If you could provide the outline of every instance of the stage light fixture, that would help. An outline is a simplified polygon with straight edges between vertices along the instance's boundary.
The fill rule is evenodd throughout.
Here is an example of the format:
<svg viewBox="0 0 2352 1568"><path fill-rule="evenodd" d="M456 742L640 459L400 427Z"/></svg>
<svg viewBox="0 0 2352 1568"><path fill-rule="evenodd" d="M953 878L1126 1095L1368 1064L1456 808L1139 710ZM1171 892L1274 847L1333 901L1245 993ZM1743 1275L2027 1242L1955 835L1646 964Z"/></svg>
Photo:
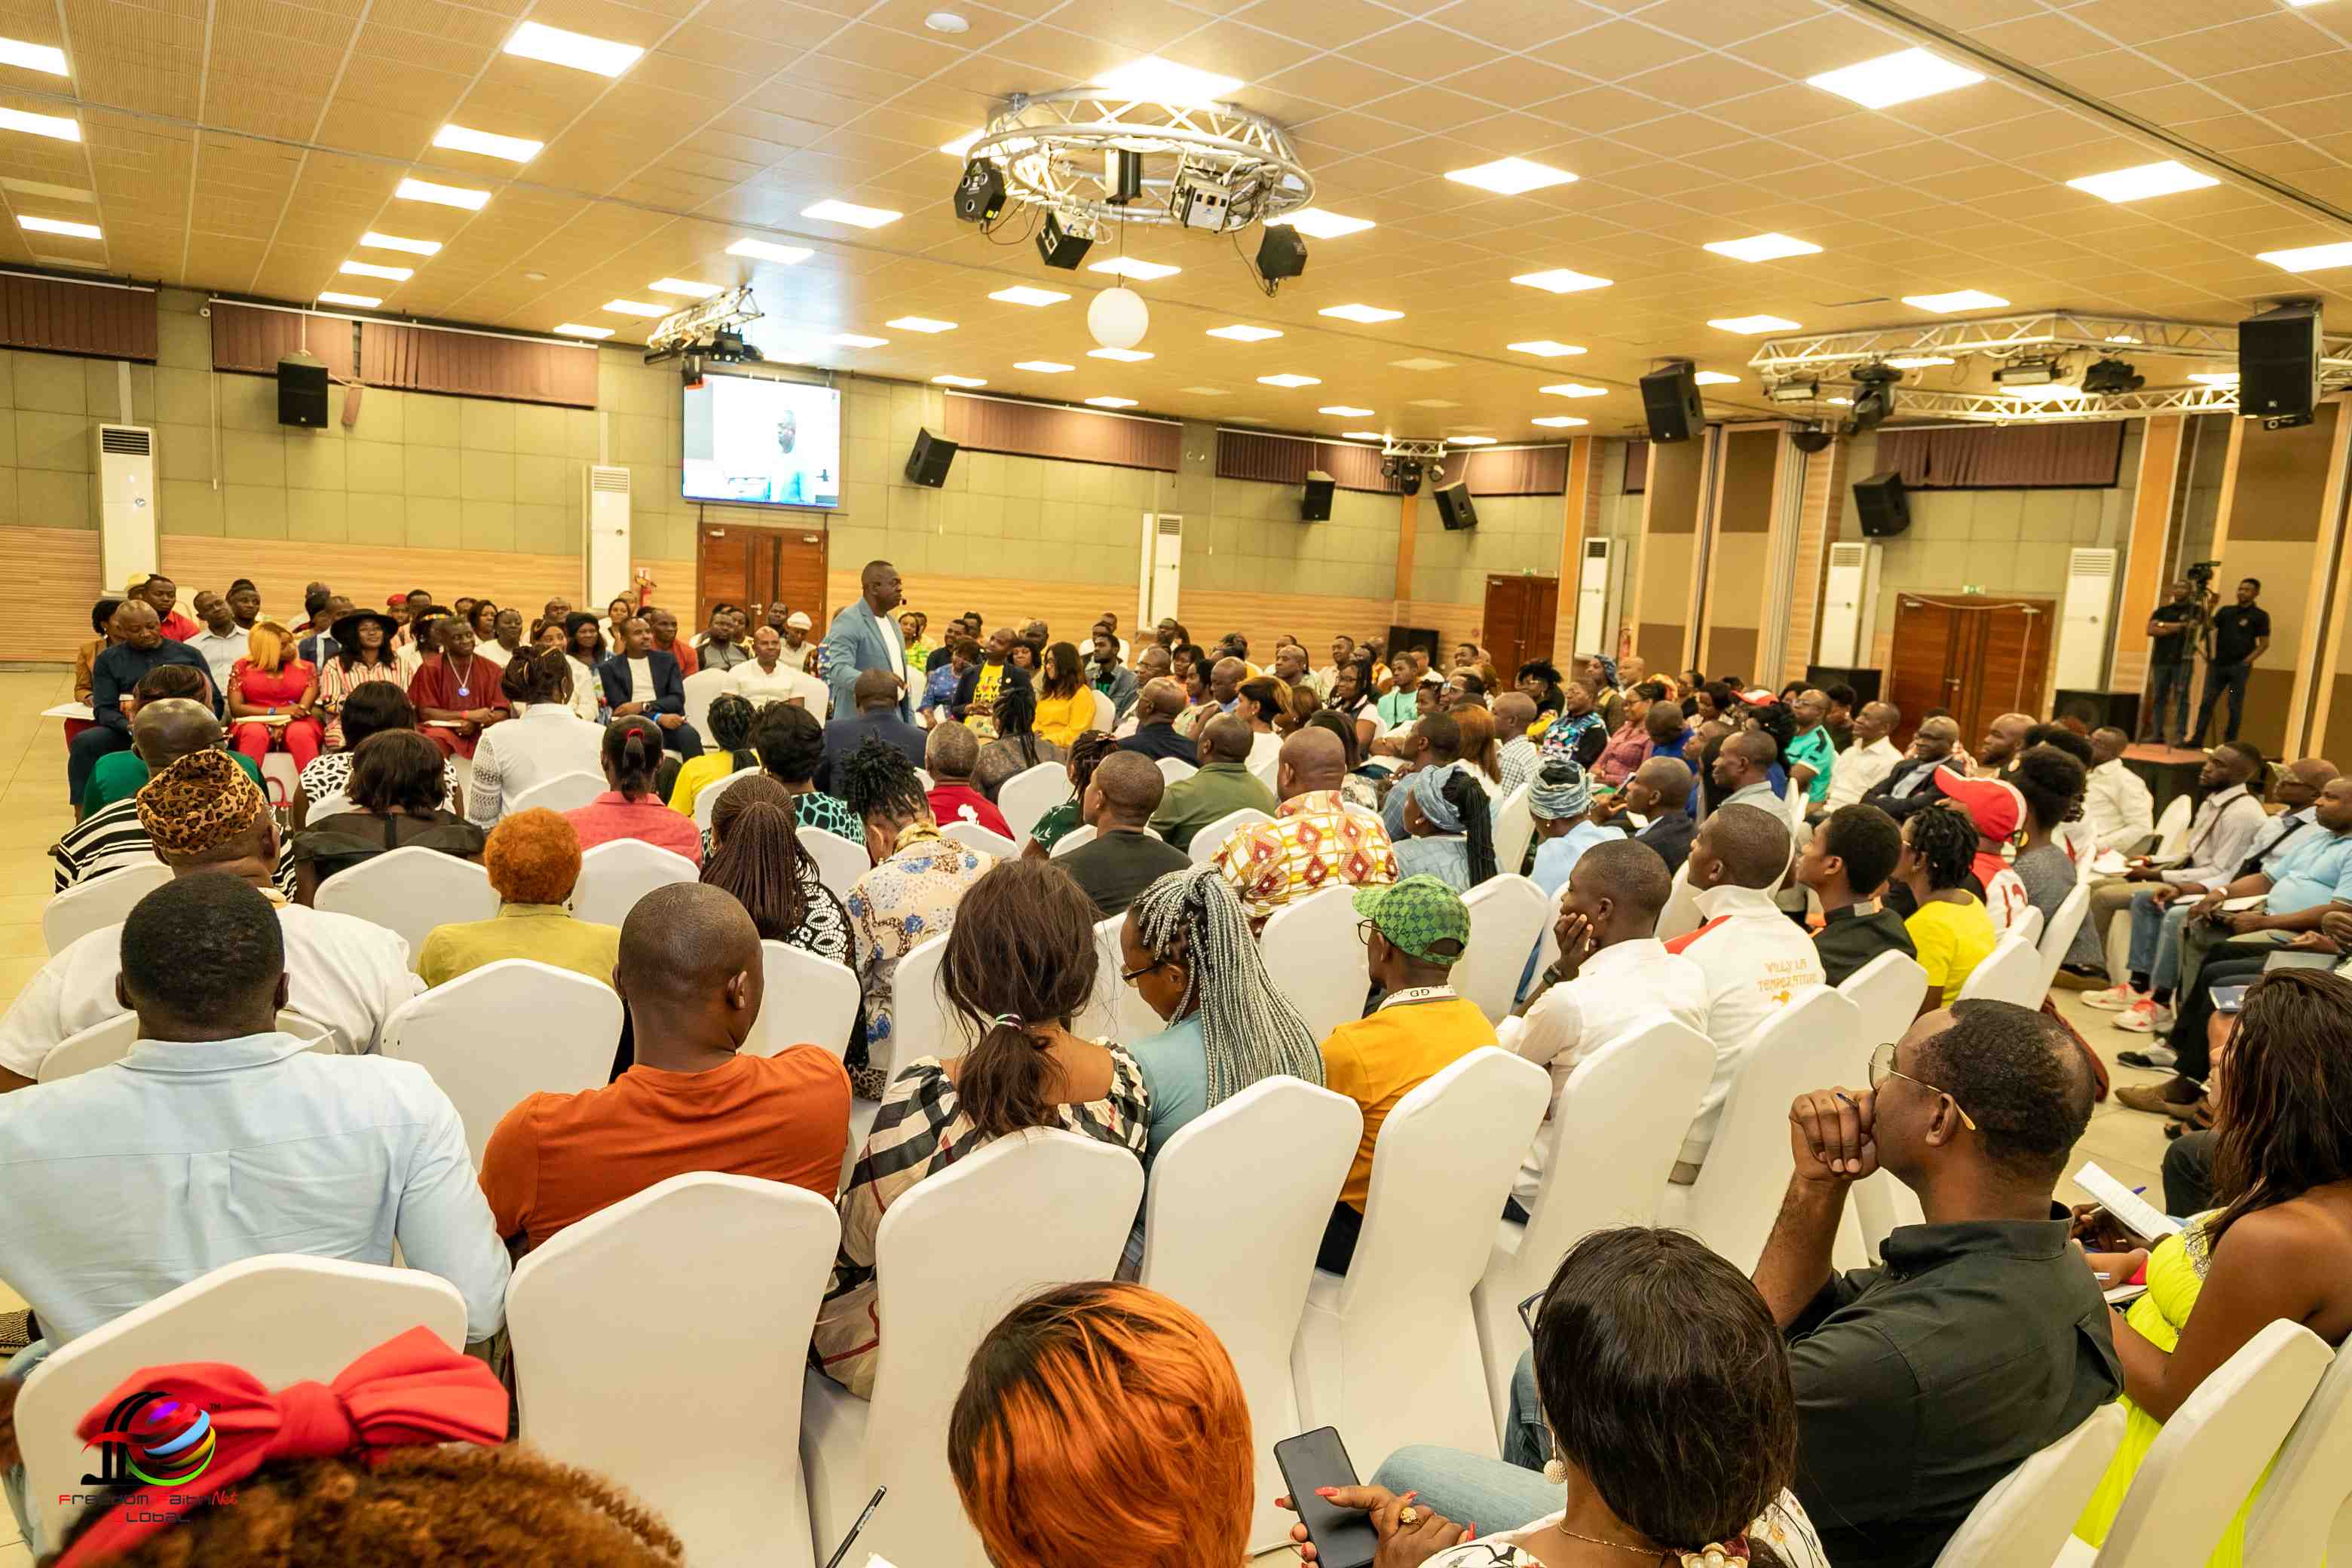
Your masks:
<svg viewBox="0 0 2352 1568"><path fill-rule="evenodd" d="M2145 384L2145 379L2128 362L2110 358L2097 361L2085 370L2081 389L2087 394L2106 395L2139 391Z"/></svg>
<svg viewBox="0 0 2352 1568"><path fill-rule="evenodd" d="M1092 236L1065 226L1056 214L1048 212L1035 237L1035 245L1041 258L1048 268L1073 271L1080 265L1095 240Z"/></svg>
<svg viewBox="0 0 2352 1568"><path fill-rule="evenodd" d="M1997 368L1991 376L1995 383L2005 387L2043 385L2059 382L2063 377L2062 367L2055 359L2021 360Z"/></svg>
<svg viewBox="0 0 2352 1568"><path fill-rule="evenodd" d="M952 203L957 218L967 223L991 222L1002 214L1007 200L1005 182L1002 171L991 160L980 159L968 162L955 187Z"/></svg>
<svg viewBox="0 0 2352 1568"><path fill-rule="evenodd" d="M1790 379L1780 382L1767 388L1767 396L1771 401L1784 403L1810 402L1819 400L1821 384L1816 380L1802 381Z"/></svg>

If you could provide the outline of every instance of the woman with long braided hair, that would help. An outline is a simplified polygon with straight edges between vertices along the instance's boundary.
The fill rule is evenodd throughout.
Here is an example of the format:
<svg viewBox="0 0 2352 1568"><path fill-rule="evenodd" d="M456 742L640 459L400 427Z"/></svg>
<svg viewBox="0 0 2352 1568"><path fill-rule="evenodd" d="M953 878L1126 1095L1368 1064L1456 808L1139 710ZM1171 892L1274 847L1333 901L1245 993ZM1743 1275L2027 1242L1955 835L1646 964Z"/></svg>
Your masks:
<svg viewBox="0 0 2352 1568"><path fill-rule="evenodd" d="M992 712L995 739L982 745L973 773L974 784L992 803L1004 782L1040 763L1062 763L1068 755L1066 749L1038 733L1035 727L1038 711L1036 692L1031 686L1008 684L998 695Z"/></svg>
<svg viewBox="0 0 2352 1568"><path fill-rule="evenodd" d="M720 795L712 814L711 844L698 879L732 894L751 915L761 938L795 947L850 968L855 963L847 911L841 899L824 885L817 863L802 845L794 819L793 796L782 784L763 774L740 779ZM862 1054L865 1031L862 1010L847 1044ZM780 996L770 1005L785 1005Z"/></svg>

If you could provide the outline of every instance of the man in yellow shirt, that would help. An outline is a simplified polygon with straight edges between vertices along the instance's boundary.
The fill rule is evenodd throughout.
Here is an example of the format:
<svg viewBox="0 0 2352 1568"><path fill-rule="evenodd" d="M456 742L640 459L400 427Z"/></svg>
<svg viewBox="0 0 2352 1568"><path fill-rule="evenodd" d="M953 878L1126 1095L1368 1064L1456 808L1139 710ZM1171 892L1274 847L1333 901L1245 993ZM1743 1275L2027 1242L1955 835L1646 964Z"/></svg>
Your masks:
<svg viewBox="0 0 2352 1568"><path fill-rule="evenodd" d="M1470 933L1470 917L1460 894L1434 877L1421 874L1389 885L1360 888L1352 895L1373 985L1383 998L1370 1016L1336 1028L1323 1044L1327 1088L1357 1101L1364 1125L1357 1153L1318 1251L1318 1268L1345 1274L1360 1235L1379 1131L1386 1117L1402 1098L1449 1065L1477 1048L1497 1045L1496 1031L1475 1004L1455 994L1449 983L1450 968L1463 956Z"/></svg>

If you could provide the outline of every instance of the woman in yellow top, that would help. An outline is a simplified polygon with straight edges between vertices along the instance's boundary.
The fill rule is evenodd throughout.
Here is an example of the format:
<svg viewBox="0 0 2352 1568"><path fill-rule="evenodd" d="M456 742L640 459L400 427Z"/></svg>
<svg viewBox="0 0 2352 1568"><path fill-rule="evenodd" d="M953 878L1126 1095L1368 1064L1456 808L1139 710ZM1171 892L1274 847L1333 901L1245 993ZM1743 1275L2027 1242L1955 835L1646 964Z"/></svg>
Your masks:
<svg viewBox="0 0 2352 1568"><path fill-rule="evenodd" d="M1040 737L1066 751L1079 734L1093 727L1095 710L1092 689L1087 685L1076 647L1070 642L1056 642L1045 650L1044 669L1037 678L1040 686L1034 728Z"/></svg>
<svg viewBox="0 0 2352 1568"><path fill-rule="evenodd" d="M723 692L712 700L707 717L707 729L715 747L682 763L675 778L667 804L674 810L689 816L694 815L696 798L703 788L743 769L759 766L759 758L750 747L750 736L756 712L750 700L737 692Z"/></svg>
<svg viewBox="0 0 2352 1568"><path fill-rule="evenodd" d="M1928 983L1920 1016L1951 1005L1970 974L1990 953L1998 939L1984 904L1965 888L1978 845L1974 823L1958 809L1940 805L1911 815L1902 830L1903 853L1895 878L1911 889L1917 908L1905 921Z"/></svg>
<svg viewBox="0 0 2352 1568"><path fill-rule="evenodd" d="M2195 1216L2182 1233L2161 1240L2153 1252L2093 1252L2088 1266L2122 1282L2146 1260L2147 1289L2111 1328L2125 1382L2126 1436L2074 1532L2094 1545L2103 1544L2139 1466L2164 1424L2209 1375L2273 1321L2296 1321L2336 1347L2352 1332L2352 984L2324 970L2267 972L2246 988L2242 1014L2214 1014L2210 1092L2214 1104L2218 1209ZM2258 1481L2208 1562L2216 1568L2236 1568L2243 1560L2245 1522L2263 1484ZM2087 1247L2132 1247L2103 1214L2091 1210L2078 1223Z"/></svg>
<svg viewBox="0 0 2352 1568"><path fill-rule="evenodd" d="M566 909L582 868L582 851L576 829L561 813L536 807L509 816L488 835L482 861L501 904L493 919L438 926L427 934L416 967L430 987L505 958L529 959L577 973L608 986L617 960L620 932L616 927L578 920Z"/></svg>

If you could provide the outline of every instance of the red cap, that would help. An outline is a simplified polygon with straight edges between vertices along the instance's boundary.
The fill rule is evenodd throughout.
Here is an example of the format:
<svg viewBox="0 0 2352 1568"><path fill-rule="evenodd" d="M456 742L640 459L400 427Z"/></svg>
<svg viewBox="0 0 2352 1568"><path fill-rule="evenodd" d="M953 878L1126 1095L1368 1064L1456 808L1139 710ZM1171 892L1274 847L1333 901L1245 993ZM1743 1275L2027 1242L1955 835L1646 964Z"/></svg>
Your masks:
<svg viewBox="0 0 2352 1568"><path fill-rule="evenodd" d="M1947 767L1937 767L1935 779L1941 792L1962 805L1981 837L2004 841L2017 831L2024 815L2022 796L2012 785L1998 779L1965 777Z"/></svg>
<svg viewBox="0 0 2352 1568"><path fill-rule="evenodd" d="M406 595L403 594L394 594L388 596L385 606L389 609L396 609L404 606L406 600Z"/></svg>

